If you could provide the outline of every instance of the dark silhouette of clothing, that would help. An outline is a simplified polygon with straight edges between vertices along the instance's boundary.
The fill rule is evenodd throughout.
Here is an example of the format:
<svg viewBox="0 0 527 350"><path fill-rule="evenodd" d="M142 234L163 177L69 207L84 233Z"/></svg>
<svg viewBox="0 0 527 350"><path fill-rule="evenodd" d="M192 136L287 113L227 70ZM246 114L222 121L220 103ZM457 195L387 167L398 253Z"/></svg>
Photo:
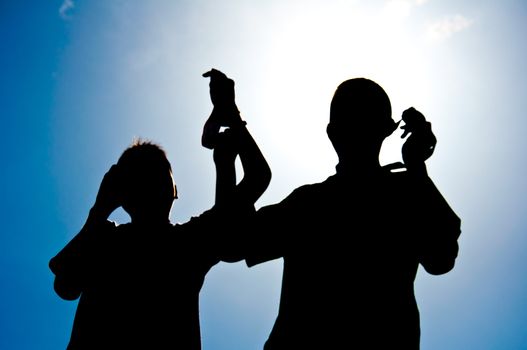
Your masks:
<svg viewBox="0 0 527 350"><path fill-rule="evenodd" d="M279 203L262 207L256 213L253 224L253 233L246 252L246 264L250 266L278 258L283 258L282 288L278 316L264 349L394 349L419 350L420 334L419 313L414 293L414 282L419 264L433 275L446 273L453 268L458 251L457 239L460 233L460 220L450 207L427 174L425 162L433 153L436 142L429 123L420 112L411 107L403 113L405 137L411 133L402 148L405 171L392 172L391 167L381 167L378 158L383 140L400 125L392 120L389 97L379 85L369 79L358 78L345 81L337 89L332 100L327 132L339 158L336 174L319 183L301 186Z"/></svg>
<svg viewBox="0 0 527 350"><path fill-rule="evenodd" d="M131 349L135 348L156 349L166 348L183 349L200 349L199 294L206 274L219 260L236 261L241 258L229 254L237 240L230 241L225 233L234 233L242 231L227 224L228 214L214 208L186 223L173 225L169 223L155 227L142 227L132 224L117 225L108 221L103 224L84 228L49 264L55 275L71 277L69 283L78 283L82 289L68 349ZM238 212L236 218L241 219L242 214Z"/></svg>
<svg viewBox="0 0 527 350"><path fill-rule="evenodd" d="M204 127L203 145L214 150L213 157L216 169L216 199L213 208L183 224L172 225L169 220L170 211L177 192L172 175L171 166L164 151L158 146L149 142L139 142L125 150L117 162L104 176L94 205L83 228L50 262L50 267L55 276L54 289L61 298L68 300L80 298L68 349L166 349L199 350L201 346L199 318L199 294L207 272L220 261L233 262L243 259L241 245L248 219L254 212L254 204L270 183L271 172L265 159L240 116L234 100L234 82L221 72L213 69L203 75L211 78L210 91L214 109ZM131 224L116 225L107 219L117 207L121 207L131 216ZM244 175L240 182L236 182L235 160L239 155ZM220 132L220 127L228 128Z"/></svg>
<svg viewBox="0 0 527 350"><path fill-rule="evenodd" d="M413 180L407 172L391 173L383 168L376 174L365 176L338 168L337 173L321 183L302 186L278 204L263 207L258 212L255 226L257 246L247 262L249 266L280 257L284 259L283 276L279 315L264 349L419 349L419 315L412 285L420 263L431 274L445 273L452 268L458 251L459 219L451 210L429 178Z"/></svg>

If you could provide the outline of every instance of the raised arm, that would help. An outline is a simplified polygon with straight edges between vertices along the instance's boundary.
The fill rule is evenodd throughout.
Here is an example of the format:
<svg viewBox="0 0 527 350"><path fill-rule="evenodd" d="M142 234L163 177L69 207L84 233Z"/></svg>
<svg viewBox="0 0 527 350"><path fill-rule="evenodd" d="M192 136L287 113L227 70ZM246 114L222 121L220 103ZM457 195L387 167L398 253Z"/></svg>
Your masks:
<svg viewBox="0 0 527 350"><path fill-rule="evenodd" d="M431 125L420 112L413 108L408 108L403 114L404 127L405 131L401 137L405 137L410 134L402 148L402 154L410 183L408 187L412 189L412 197L413 203L412 207L416 208L413 217L421 231L418 238L419 260L427 272L436 275L443 274L451 270L454 266L458 251L458 240L461 230L461 221L441 194L427 174L425 162L434 152L437 140L431 129Z"/></svg>
<svg viewBox="0 0 527 350"><path fill-rule="evenodd" d="M73 300L79 297L83 289L84 281L87 271L90 267L94 253L94 249L98 241L97 237L105 231L115 225L107 220L110 214L119 206L119 195L115 181L117 171L116 166L113 166L104 177L99 190L96 201L89 213L87 220L80 232L54 257L49 261L49 267L55 275L54 284L55 292L62 298L66 300Z"/></svg>
<svg viewBox="0 0 527 350"><path fill-rule="evenodd" d="M221 203L227 200L235 199L249 205L253 205L268 187L271 177L271 171L266 160L242 119L235 102L234 81L218 70L213 69L203 74L204 77L210 77L210 94L214 107L211 115L205 124L203 132L202 143L206 148L213 148L217 174L216 197L216 203ZM244 175L240 183L236 185L236 176L234 162L237 154L240 158ZM220 132L220 127L227 127L226 131Z"/></svg>

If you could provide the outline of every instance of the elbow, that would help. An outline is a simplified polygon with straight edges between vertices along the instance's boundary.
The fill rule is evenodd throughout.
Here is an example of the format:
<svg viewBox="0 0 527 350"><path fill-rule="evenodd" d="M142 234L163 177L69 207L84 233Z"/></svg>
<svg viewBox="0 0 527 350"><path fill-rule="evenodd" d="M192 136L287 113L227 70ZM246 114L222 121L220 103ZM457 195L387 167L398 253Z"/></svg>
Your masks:
<svg viewBox="0 0 527 350"><path fill-rule="evenodd" d="M421 264L428 273L432 275L441 275L450 272L454 267L459 251L459 247L457 240L461 232L459 219L452 225L449 230L442 230L445 236L450 238L442 240L437 240L434 242L428 242L426 249L422 250L422 254L419 260Z"/></svg>
<svg viewBox="0 0 527 350"><path fill-rule="evenodd" d="M259 194L258 198L266 191L270 183L272 176L271 170L267 167L266 169L262 170L258 177L258 180L255 185L256 191Z"/></svg>
<svg viewBox="0 0 527 350"><path fill-rule="evenodd" d="M252 175L263 188L266 189L270 182L272 177L272 173L269 165L265 159L262 159L258 164L257 166L254 166Z"/></svg>
<svg viewBox="0 0 527 350"><path fill-rule="evenodd" d="M242 180L237 187L237 191L239 195L243 200L253 204L258 200L268 187L272 176L270 168L267 166L263 167L250 169L252 170L246 173Z"/></svg>
<svg viewBox="0 0 527 350"><path fill-rule="evenodd" d="M54 289L57 295L61 298L68 301L72 301L77 299L79 298L81 293L81 289L79 288L73 287L67 284L63 281L60 278L56 277L54 283Z"/></svg>
<svg viewBox="0 0 527 350"><path fill-rule="evenodd" d="M266 166L262 171L261 177L261 181L263 189L263 191L265 191L269 185L272 178L272 174L271 170L269 166Z"/></svg>
<svg viewBox="0 0 527 350"><path fill-rule="evenodd" d="M449 254L431 254L425 258L424 257L420 259L420 263L429 274L434 275L439 275L446 274L454 268L458 250L456 244L455 249L451 250Z"/></svg>
<svg viewBox="0 0 527 350"><path fill-rule="evenodd" d="M455 264L455 260L453 259L449 261L428 263L422 263L422 264L424 268L429 274L434 275L441 275L445 274L449 272L454 268Z"/></svg>
<svg viewBox="0 0 527 350"><path fill-rule="evenodd" d="M257 172L251 174L244 179L248 183L248 187L253 188L255 193L258 193L258 198L265 192L269 185L272 177L271 169L267 166L262 168Z"/></svg>
<svg viewBox="0 0 527 350"><path fill-rule="evenodd" d="M421 257L420 262L426 271L432 275L439 275L446 274L454 268L456 259L458 255L459 248L457 244L453 244L447 247L443 247L443 249L434 251L429 251L426 255Z"/></svg>

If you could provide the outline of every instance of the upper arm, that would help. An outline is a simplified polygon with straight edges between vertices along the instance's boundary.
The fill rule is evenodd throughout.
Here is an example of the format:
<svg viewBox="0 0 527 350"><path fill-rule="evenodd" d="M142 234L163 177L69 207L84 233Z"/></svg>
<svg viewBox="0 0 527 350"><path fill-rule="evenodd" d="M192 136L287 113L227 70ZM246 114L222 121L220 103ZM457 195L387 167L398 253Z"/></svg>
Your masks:
<svg viewBox="0 0 527 350"><path fill-rule="evenodd" d="M434 275L438 275L446 273L453 269L456 259L458 255L459 247L457 239L461 232L460 226L453 223L450 225L441 225L434 228L430 228L426 239L423 240L421 247L420 262L427 272Z"/></svg>
<svg viewBox="0 0 527 350"><path fill-rule="evenodd" d="M238 126L239 138L239 154L244 174L242 179L236 188L237 195L244 200L248 201L249 203L254 204L266 190L270 182L272 175L269 165L259 147L248 130L245 126Z"/></svg>
<svg viewBox="0 0 527 350"><path fill-rule="evenodd" d="M62 261L65 254L61 252L55 257L51 259L49 263L49 267L55 275L54 282L54 289L58 296L66 300L74 300L78 298L81 293L81 289L78 276L76 276L75 270L70 270L68 265L68 261Z"/></svg>
<svg viewBox="0 0 527 350"><path fill-rule="evenodd" d="M284 241L287 237L287 231L284 227L288 224L283 220L285 217L285 208L280 203L263 207L257 211L251 226L251 230L247 239L247 245L246 264L250 267L260 263L276 259L281 257L285 254L286 250L284 245Z"/></svg>
<svg viewBox="0 0 527 350"><path fill-rule="evenodd" d="M55 276L54 285L54 289L58 296L65 300L69 300L69 301L77 299L81 295L82 290L79 284L74 283L63 276Z"/></svg>
<svg viewBox="0 0 527 350"><path fill-rule="evenodd" d="M248 238L250 242L246 262L248 266L252 266L267 261L273 260L288 255L295 248L295 244L300 238L296 236L302 231L301 225L305 220L306 211L305 207L309 202L304 187L300 187L279 203L262 207L257 211L252 224L252 230Z"/></svg>
<svg viewBox="0 0 527 350"><path fill-rule="evenodd" d="M94 228L89 229L85 226L57 255L50 260L49 267L55 276L54 283L54 289L61 298L68 300L72 300L77 299L82 291L82 286L84 285L87 271L91 268L92 256L97 254L99 244L106 244L97 237L102 237L115 227L115 223L107 222Z"/></svg>
<svg viewBox="0 0 527 350"><path fill-rule="evenodd" d="M416 203L418 207L417 212L419 251L419 261L426 271L432 274L437 275L447 273L454 267L459 248L458 239L461 232L461 220L451 208L432 182L430 180L420 191L417 197Z"/></svg>

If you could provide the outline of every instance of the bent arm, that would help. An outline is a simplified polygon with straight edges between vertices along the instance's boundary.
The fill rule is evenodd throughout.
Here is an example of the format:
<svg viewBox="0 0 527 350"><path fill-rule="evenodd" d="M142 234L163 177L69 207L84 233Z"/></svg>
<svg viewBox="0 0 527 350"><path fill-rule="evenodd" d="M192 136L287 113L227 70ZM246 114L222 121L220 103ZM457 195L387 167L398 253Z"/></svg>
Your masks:
<svg viewBox="0 0 527 350"><path fill-rule="evenodd" d="M80 270L82 271L83 249L85 238L84 230L81 230L57 255L50 260L49 267L55 276L54 281L54 289L58 296L66 300L74 300L78 298L82 291L82 280Z"/></svg>
<svg viewBox="0 0 527 350"><path fill-rule="evenodd" d="M214 158L216 169L216 208L221 214L217 221L225 226L221 231L230 233L221 237L220 242L222 254L222 260L228 262L235 262L243 259L248 248L246 233L249 231L254 232L251 221L254 216L254 204L268 186L271 176L271 171L264 157L256 143L240 119L240 124L232 126L218 137L214 152ZM236 178L235 159L238 154L242 164L244 176L240 183L236 186Z"/></svg>
<svg viewBox="0 0 527 350"><path fill-rule="evenodd" d="M418 240L419 244L419 261L428 273L438 275L446 273L453 269L458 253L459 248L457 240L461 232L461 220L454 212L431 180L427 177L419 180L418 192L416 196L416 204L420 209L420 213L419 218L421 230Z"/></svg>
<svg viewBox="0 0 527 350"><path fill-rule="evenodd" d="M91 210L86 222L80 232L54 257L49 261L49 267L55 276L54 283L54 289L58 296L66 300L74 300L78 298L82 292L87 278L87 272L93 262L93 258L96 253L96 247L98 243L98 238L102 232L110 229L114 224L108 221L105 214L100 213L95 207Z"/></svg>
<svg viewBox="0 0 527 350"><path fill-rule="evenodd" d="M229 254L223 254L222 260L231 262L241 260L246 247L244 233L247 232L250 219L254 213L254 204L267 188L271 179L271 170L266 160L242 119L235 102L234 81L218 70L213 69L203 75L210 78L210 93L214 108L203 129L202 142L203 146L214 149L214 161L216 169L216 198L215 203L216 211L220 213L218 222L223 226L222 231L230 232L228 236L222 235L220 245L226 249L219 249L224 252L229 251ZM239 184L236 184L236 177L235 160L238 155L240 158L243 170L243 177ZM218 132L221 126L228 128L223 132Z"/></svg>
<svg viewBox="0 0 527 350"><path fill-rule="evenodd" d="M252 205L256 202L267 188L271 179L271 171L267 162L241 117L235 101L234 81L218 70L214 69L203 74L206 77L210 77L210 94L214 107L212 113L203 127L202 144L208 148L213 148L217 174L216 197L216 204L225 201L232 195L239 201ZM244 176L236 187L236 176L234 164L237 155L240 155ZM218 132L221 126L229 127L225 132Z"/></svg>
<svg viewBox="0 0 527 350"><path fill-rule="evenodd" d="M87 220L80 232L53 258L49 261L49 267L55 275L54 288L57 294L62 298L68 300L73 300L79 297L83 289L86 279L87 272L93 262L92 258L95 254L98 238L102 232L111 228L115 225L107 220L110 215L115 209L121 205L121 193L119 184L122 174L117 166L114 164L104 176L98 191L95 203L89 213Z"/></svg>
<svg viewBox="0 0 527 350"><path fill-rule="evenodd" d="M257 144L248 130L245 123L240 123L235 129L239 136L239 154L244 174L242 179L236 188L237 196L248 203L254 204L266 190L271 180L272 175L271 170L266 160Z"/></svg>
<svg viewBox="0 0 527 350"><path fill-rule="evenodd" d="M265 158L244 123L240 119L239 124L231 127L217 137L217 141L214 150L214 160L216 168L216 204L222 205L229 201L234 200L237 205L241 204L253 206L254 204L267 188L270 182L272 174L269 166ZM236 178L235 159L239 154L244 176L238 185L236 185Z"/></svg>

